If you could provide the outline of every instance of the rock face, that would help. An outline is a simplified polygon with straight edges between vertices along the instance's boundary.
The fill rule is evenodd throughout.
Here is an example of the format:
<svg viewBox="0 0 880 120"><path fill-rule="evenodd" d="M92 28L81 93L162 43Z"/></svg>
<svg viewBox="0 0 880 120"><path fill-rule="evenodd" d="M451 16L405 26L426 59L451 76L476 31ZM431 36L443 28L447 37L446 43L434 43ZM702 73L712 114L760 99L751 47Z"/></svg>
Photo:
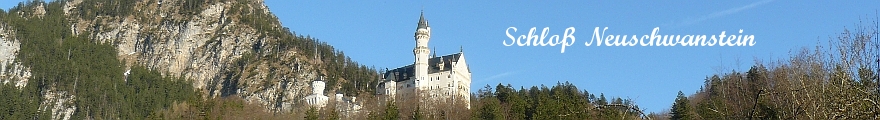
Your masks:
<svg viewBox="0 0 880 120"><path fill-rule="evenodd" d="M71 105L75 99L75 95L71 95L65 91L54 91L50 89L50 90L42 97L47 100L40 104L40 111L50 111L53 113L51 119L55 120L59 119L68 120L73 114L78 107Z"/></svg>
<svg viewBox="0 0 880 120"><path fill-rule="evenodd" d="M0 83L4 84L11 83L20 88L24 86L27 82L30 76L31 76L28 68L24 67L21 63L16 61L15 59L20 49L20 42L14 38L14 32L7 28L6 24L0 22Z"/></svg>
<svg viewBox="0 0 880 120"><path fill-rule="evenodd" d="M254 30L239 25L234 21L224 21L223 11L228 5L221 3L211 5L205 10L189 19L176 20L158 20L159 22L152 24L148 22L153 20L136 19L131 17L113 18L100 18L95 20L109 19L115 22L98 23L99 28L93 29L84 26L95 26L95 22L85 21L78 22L73 29L77 32L86 32L91 33L90 37L99 41L116 45L118 56L130 64L141 64L160 71L167 71L168 76L180 76L192 79L196 87L202 89L206 88L207 80L215 79L225 65L238 58L244 53L251 52L255 42L264 41L268 38L258 38L258 34Z"/></svg>
<svg viewBox="0 0 880 120"><path fill-rule="evenodd" d="M297 102L298 98L307 93L302 93L307 87L307 83L317 77L312 70L294 70L293 65L300 65L295 51L271 51L273 46L268 46L273 42L277 41L277 36L268 36L264 33L259 33L253 26L249 26L234 18L241 15L230 14L230 9L238 3L230 2L220 2L209 4L197 15L182 15L169 12L180 9L173 5L181 1L165 0L162 4L154 3L137 3L136 7L149 10L145 16L163 16L158 18L116 17L100 18L95 20L114 21L99 23L92 21L82 20L72 27L76 32L91 33L90 37L96 40L115 44L118 51L118 57L128 64L140 64L159 71L166 71L165 75L183 77L191 80L196 88L202 90L209 97L223 97L233 95L237 95L252 103L258 103L273 111L284 111ZM261 59L271 52L282 52L279 62L258 62L244 66L229 66L246 54L253 54L251 59ZM271 15L262 1L251 1L251 4L244 4L243 10ZM96 29L85 26L95 26L97 23L100 27ZM273 25L278 29L279 25L276 21ZM310 66L301 66L310 69Z"/></svg>
<svg viewBox="0 0 880 120"><path fill-rule="evenodd" d="M240 96L249 102L263 105L268 111L286 111L298 103L303 96L308 93L308 83L317 78L317 70L307 56L299 55L295 49L279 49L274 45L280 38L259 30L282 30L278 21L268 10L261 0L245 1L205 2L201 7L183 8L184 0L140 1L131 6L135 13L124 16L105 16L99 15L95 18L82 18L77 8L82 4L83 0L72 0L65 3L62 10L71 23L70 29L73 35L85 35L97 42L114 45L118 52L117 57L128 66L139 65L163 72L163 76L182 77L192 81L194 86L206 97ZM15 61L19 45L13 34L0 23L0 79L4 83L14 83L18 86L24 86L30 74L27 69ZM40 106L56 106L52 108L54 118L66 118L77 108L64 105L76 98L64 91L48 91L44 98L48 99ZM266 23L272 28L259 28L245 23L239 18L252 14L265 14L272 23ZM196 12L180 13L181 9L195 9ZM40 8L33 8L40 13L46 13L41 5Z"/></svg>

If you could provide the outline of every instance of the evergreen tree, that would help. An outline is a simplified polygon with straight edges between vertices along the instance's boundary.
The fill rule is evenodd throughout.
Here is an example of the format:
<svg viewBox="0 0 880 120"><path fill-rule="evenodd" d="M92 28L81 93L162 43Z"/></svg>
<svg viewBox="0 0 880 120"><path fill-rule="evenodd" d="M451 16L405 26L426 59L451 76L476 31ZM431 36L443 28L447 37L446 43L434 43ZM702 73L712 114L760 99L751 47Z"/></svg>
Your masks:
<svg viewBox="0 0 880 120"><path fill-rule="evenodd" d="M604 93L600 93L600 97L597 99L595 104L598 105L607 105L608 102L607 101L606 96L605 98Z"/></svg>
<svg viewBox="0 0 880 120"><path fill-rule="evenodd" d="M529 106L527 101L520 94L516 93L512 93L511 95L510 93L509 101L510 109L508 113L508 119L526 119L527 112L526 112ZM519 90L522 91L526 91L523 89Z"/></svg>
<svg viewBox="0 0 880 120"><path fill-rule="evenodd" d="M397 107L393 101L390 101L386 103L384 117L385 120L397 120L399 117L399 111Z"/></svg>
<svg viewBox="0 0 880 120"><path fill-rule="evenodd" d="M683 92L679 91L676 99L675 102L672 107L671 118L673 120L689 120L694 119L692 115L690 115L690 111L688 98L685 96Z"/></svg>
<svg viewBox="0 0 880 120"><path fill-rule="evenodd" d="M479 90L478 90L480 95L478 104L479 104L478 108L474 111L473 117L476 119L502 119L504 118L502 112L501 106L497 96L493 92L492 87L488 85L485 86L485 87Z"/></svg>
<svg viewBox="0 0 880 120"><path fill-rule="evenodd" d="M319 116L317 112L316 108L312 107L308 107L310 108L306 111L306 114L305 119L308 120L316 120L320 117Z"/></svg>

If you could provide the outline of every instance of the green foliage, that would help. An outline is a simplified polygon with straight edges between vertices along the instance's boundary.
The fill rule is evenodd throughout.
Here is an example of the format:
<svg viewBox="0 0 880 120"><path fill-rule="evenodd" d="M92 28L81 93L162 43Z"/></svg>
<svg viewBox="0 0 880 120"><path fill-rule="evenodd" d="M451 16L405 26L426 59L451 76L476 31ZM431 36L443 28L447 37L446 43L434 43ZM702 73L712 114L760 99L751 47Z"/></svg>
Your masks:
<svg viewBox="0 0 880 120"><path fill-rule="evenodd" d="M243 65L260 62L269 62L278 63L282 59L290 59L278 57L288 54L286 51L297 51L298 54L306 59L302 61L311 61L319 74L324 76L326 84L329 88L325 91L341 91L343 94L356 96L362 93L375 93L375 88L366 86L375 86L380 74L375 67L370 67L359 63L346 56L344 52L336 49L328 43L307 35L299 35L285 27L280 27L280 22L270 13L264 13L262 8L251 4L251 1L243 0L238 0L228 10L230 15L236 15L238 22L256 30L261 39L266 38L277 39L277 41L272 41L265 43L257 43L251 48L255 55L253 59L239 59Z"/></svg>
<svg viewBox="0 0 880 120"><path fill-rule="evenodd" d="M0 9L0 19L6 18L5 17L8 13L3 9Z"/></svg>
<svg viewBox="0 0 880 120"><path fill-rule="evenodd" d="M639 119L641 115L635 104L629 100L618 98L610 104L605 104L591 103L592 99L597 99L592 95L585 91L581 91L571 83L565 82L551 87L543 86L534 86L527 90L521 87L518 91L509 85L497 85L494 89L488 85L477 92L472 100L473 119L572 119Z"/></svg>
<svg viewBox="0 0 880 120"><path fill-rule="evenodd" d="M36 1L21 4L10 11L17 12L23 10L27 10L41 4L45 5L46 13L43 17L38 19L33 16L4 16L2 20L16 30L16 36L21 42L21 49L15 59L30 69L31 76L26 86L20 90L5 90L16 88L5 85L2 87L5 100L12 101L0 103L8 114L2 114L1 118L23 119L38 118L48 119L49 112L38 111L39 104L45 101L41 96L48 91L64 91L75 97L72 104L76 109L73 119L87 119L94 118L105 119L128 118L146 118L156 110L164 109L176 102L191 101L199 98L191 84L187 80L162 77L160 73L140 66L134 66L129 69L131 74L127 76L123 74L127 71L123 65L116 57L117 51L112 45L96 43L87 37L88 33L73 36L68 28L69 24L61 10L62 3L58 1L47 3ZM127 14L125 7L113 7L134 3L130 1L96 1L87 2L104 2L104 6L95 9L104 9L104 12L95 12L95 14ZM87 6L97 7L97 3L85 4L84 9L92 9Z"/></svg>
<svg viewBox="0 0 880 120"><path fill-rule="evenodd" d="M756 62L747 72L739 72L735 71L706 77L703 88L686 101L681 92L672 109L674 119L680 118L678 114L689 105L696 114L691 114L693 119L875 119L880 118L880 92L877 75L880 70L880 55L875 51L880 51L880 32L878 32L880 22L874 21L868 25L859 24L853 32L847 29L829 41L830 46L817 46L813 49L804 49L791 55L789 59L766 63Z"/></svg>
<svg viewBox="0 0 880 120"><path fill-rule="evenodd" d="M189 15L196 15L200 14L203 9L205 2L205 0L183 0L179 2L178 1L179 5L178 6L182 8L180 9L179 10L180 14Z"/></svg>
<svg viewBox="0 0 880 120"><path fill-rule="evenodd" d="M307 110L305 114L306 114L306 115L305 119L308 120L318 120L319 116L319 114L317 112L316 108L312 107L308 107L310 108Z"/></svg>
<svg viewBox="0 0 880 120"><path fill-rule="evenodd" d="M44 115L36 116L40 114L38 110L40 106L39 105L42 100L40 95L36 86L26 86L22 89L17 89L14 85L10 84L2 84L0 87L0 93L3 97L3 99L0 99L0 112L5 112L2 114L0 114L0 118L9 119L23 119L44 118L49 119ZM31 80L28 84L33 84Z"/></svg>
<svg viewBox="0 0 880 120"><path fill-rule="evenodd" d="M127 16L133 14L133 12L139 12L134 10L133 11L133 7L137 1L133 0L85 0L77 6L77 10L80 16L78 17L89 20L93 20L99 16L107 16L105 17L114 16Z"/></svg>
<svg viewBox="0 0 880 120"><path fill-rule="evenodd" d="M691 120L695 118L691 115L691 112L688 99L684 94L683 92L679 91L674 104L673 103L672 109L670 114L672 115L671 118L673 120Z"/></svg>
<svg viewBox="0 0 880 120"><path fill-rule="evenodd" d="M492 98L489 98L481 100L479 104L482 106L477 110L475 112L475 117L481 119L495 120L496 119L504 119L503 113L502 112L500 103L498 99Z"/></svg>
<svg viewBox="0 0 880 120"><path fill-rule="evenodd" d="M387 101L389 102L385 103L385 110L384 117L382 117L382 119L387 120L396 120L400 118L399 113L400 115L400 112L396 105L395 105L394 101Z"/></svg>

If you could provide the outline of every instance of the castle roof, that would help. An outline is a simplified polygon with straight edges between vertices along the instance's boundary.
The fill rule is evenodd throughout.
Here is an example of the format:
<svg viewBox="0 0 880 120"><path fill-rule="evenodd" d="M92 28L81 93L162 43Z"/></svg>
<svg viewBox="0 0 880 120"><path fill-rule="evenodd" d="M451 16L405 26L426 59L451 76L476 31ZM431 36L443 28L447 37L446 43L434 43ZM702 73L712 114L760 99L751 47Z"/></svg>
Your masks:
<svg viewBox="0 0 880 120"><path fill-rule="evenodd" d="M430 74L452 70L452 64L457 63L462 56L462 53L454 53L456 54L451 54L438 57L429 58L428 63L429 67L428 74ZM388 79L393 77L395 82L398 82L411 79L409 78L414 76L415 68L414 64L410 64L402 67L386 71L384 75L385 78ZM444 63L442 71L438 65L440 63Z"/></svg>
<svg viewBox="0 0 880 120"><path fill-rule="evenodd" d="M424 17L424 13L422 12L421 11L420 16L417 29L420 29L430 27L428 24L427 20Z"/></svg>

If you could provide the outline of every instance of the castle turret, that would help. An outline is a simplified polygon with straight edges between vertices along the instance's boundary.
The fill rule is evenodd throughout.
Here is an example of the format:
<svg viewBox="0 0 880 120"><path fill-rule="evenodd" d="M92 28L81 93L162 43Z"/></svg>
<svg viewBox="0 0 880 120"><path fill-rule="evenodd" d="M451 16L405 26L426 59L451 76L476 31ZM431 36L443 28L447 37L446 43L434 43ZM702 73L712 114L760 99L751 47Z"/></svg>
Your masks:
<svg viewBox="0 0 880 120"><path fill-rule="evenodd" d="M306 100L307 104L312 105L312 106L321 108L325 106L327 102L328 98L327 96L323 95L323 92L325 88L325 84L323 81L323 77L319 77L319 78L313 81L312 84L312 94L305 97L304 99Z"/></svg>
<svg viewBox="0 0 880 120"><path fill-rule="evenodd" d="M323 78L319 78L319 79L312 82L312 91L313 95L323 95L323 92L325 88L325 84L322 79Z"/></svg>
<svg viewBox="0 0 880 120"><path fill-rule="evenodd" d="M428 43L430 39L431 30L427 20L424 17L423 11L420 16L417 29L415 33L414 37L416 41L416 46L413 51L415 58L415 64L414 62L415 70L415 81L416 86L421 87L428 85L420 82L425 82L428 77L428 61L430 52L428 47Z"/></svg>

